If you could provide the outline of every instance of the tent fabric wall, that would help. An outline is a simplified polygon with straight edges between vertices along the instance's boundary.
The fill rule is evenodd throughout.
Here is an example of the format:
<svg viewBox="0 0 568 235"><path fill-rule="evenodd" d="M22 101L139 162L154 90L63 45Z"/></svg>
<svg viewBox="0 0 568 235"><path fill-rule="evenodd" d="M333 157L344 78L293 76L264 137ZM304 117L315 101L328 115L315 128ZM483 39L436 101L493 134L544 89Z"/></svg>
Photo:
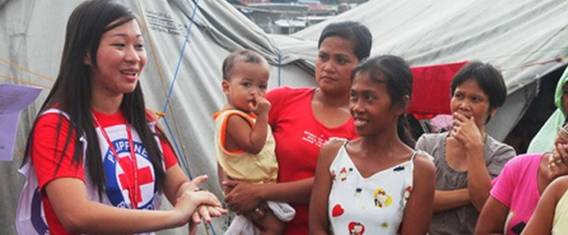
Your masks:
<svg viewBox="0 0 568 235"><path fill-rule="evenodd" d="M297 42L292 45L280 36L273 38L276 43L285 47L281 50L287 53L300 55L302 59L310 60L316 56L315 42L324 26L332 22L347 20L357 21L367 26L373 34L373 44L372 55L385 54L395 54L403 57L413 66L423 66L477 60L490 63L502 70L508 90L509 95L505 105L497 112L497 116L490 122L488 130L495 138L503 140L520 119L528 107L531 101L538 92L537 80L568 62L568 24L565 16L568 11L568 2L551 0L538 1L534 0L505 0L501 1L477 0L454 1L450 0L428 0L424 1L408 0L396 1L370 1L331 19L310 27L291 35Z"/></svg>

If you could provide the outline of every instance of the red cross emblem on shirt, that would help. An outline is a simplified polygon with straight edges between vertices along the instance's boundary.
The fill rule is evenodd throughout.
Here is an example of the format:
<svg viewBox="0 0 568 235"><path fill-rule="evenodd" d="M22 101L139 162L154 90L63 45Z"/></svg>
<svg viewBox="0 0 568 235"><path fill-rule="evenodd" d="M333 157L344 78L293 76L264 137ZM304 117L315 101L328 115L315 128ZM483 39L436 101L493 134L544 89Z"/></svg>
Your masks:
<svg viewBox="0 0 568 235"><path fill-rule="evenodd" d="M137 169L138 179L138 184L135 188L134 181L134 172L132 160L128 155L119 159L119 163L123 170L123 173L119 175L119 180L121 184L124 188L128 190L129 194L133 193L132 190L136 190L134 192L136 196L135 198L136 202L131 202L132 204L136 204L142 202L141 191L141 185L152 183L154 180L150 167L147 166L142 168Z"/></svg>

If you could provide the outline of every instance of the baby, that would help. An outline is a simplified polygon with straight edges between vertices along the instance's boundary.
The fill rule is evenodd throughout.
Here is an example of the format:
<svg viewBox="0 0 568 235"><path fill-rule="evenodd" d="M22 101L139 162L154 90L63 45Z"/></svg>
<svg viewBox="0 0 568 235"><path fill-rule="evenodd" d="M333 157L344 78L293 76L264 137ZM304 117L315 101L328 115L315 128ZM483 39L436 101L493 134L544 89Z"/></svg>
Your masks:
<svg viewBox="0 0 568 235"><path fill-rule="evenodd" d="M269 77L269 67L267 61L257 53L249 50L237 50L229 55L223 62L223 75L222 88L227 99L227 103L222 110L216 113L214 118L216 127L215 141L218 163L228 177L235 180L257 183L268 183L277 181L278 165L275 155L275 143L268 122L268 115L270 108L270 102L264 98ZM270 209L262 216L254 221L257 228L253 227L250 221L241 215L236 217L225 234L252 234L259 229L262 234L282 234L286 223L294 217L295 211L291 206L285 203L278 203L268 201L266 206Z"/></svg>

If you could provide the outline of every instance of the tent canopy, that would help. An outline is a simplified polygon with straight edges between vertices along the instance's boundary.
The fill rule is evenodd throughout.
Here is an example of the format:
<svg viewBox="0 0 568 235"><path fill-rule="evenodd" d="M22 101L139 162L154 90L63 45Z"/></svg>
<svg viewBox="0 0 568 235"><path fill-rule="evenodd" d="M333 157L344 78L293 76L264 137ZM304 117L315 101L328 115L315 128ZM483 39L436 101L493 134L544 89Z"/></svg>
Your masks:
<svg viewBox="0 0 568 235"><path fill-rule="evenodd" d="M502 71L508 90L508 97L505 105L499 109L496 115L489 124L488 130L493 137L503 140L509 132L520 119L532 100L538 92L538 80L547 74L565 65L568 61L568 26L565 15L568 10L568 1L506 0L501 1L479 0L454 1L450 0L428 0L424 1L408 0L392 1L370 1L340 15L291 35L291 37L276 36L272 38L283 53L294 55L312 65L317 52L316 43L322 28L332 22L348 20L361 22L369 28L373 36L373 44L372 55L391 54L403 57L413 66L427 66L477 60L493 64Z"/></svg>

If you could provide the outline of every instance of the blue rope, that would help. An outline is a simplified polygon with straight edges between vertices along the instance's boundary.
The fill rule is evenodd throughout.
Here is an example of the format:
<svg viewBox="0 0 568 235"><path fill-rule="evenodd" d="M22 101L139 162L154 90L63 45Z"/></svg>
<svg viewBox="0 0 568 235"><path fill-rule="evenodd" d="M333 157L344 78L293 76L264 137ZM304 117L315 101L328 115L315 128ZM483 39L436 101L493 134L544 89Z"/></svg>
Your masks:
<svg viewBox="0 0 568 235"><path fill-rule="evenodd" d="M210 222L208 226L206 226L206 229L210 228L213 235L216 235L215 229L214 228Z"/></svg>
<svg viewBox="0 0 568 235"><path fill-rule="evenodd" d="M181 47L177 63L173 77L169 87L167 98L162 110L163 113L166 113L169 102L171 97L173 93L173 89L175 82L177 79L184 53L185 49L187 45L191 34L191 30L197 10L199 4L199 0L197 0L196 4L193 10L191 17L189 18L189 22L187 32L184 39L184 42ZM183 166L186 170L189 178L193 180L193 178L189 170L189 164L186 159L183 152L181 151L171 128L166 118L164 121L172 139L174 147L179 154L179 158L180 158Z"/></svg>
<svg viewBox="0 0 568 235"><path fill-rule="evenodd" d="M166 113L169 102L173 93L173 87L177 79L183 57L184 52L189 40L191 33L191 29L193 25L194 20L199 4L199 0L196 0L194 9L190 18L189 19L189 23L187 32L184 39L184 42L180 50L179 56L173 77L169 87L167 98L162 110L163 113ZM186 159L183 153L180 149L172 130L167 120L168 119L164 119L165 124L168 131L172 137L173 144L175 149L179 153L182 164L186 170L189 177L191 181L193 178L189 170L189 164ZM213 226L208 226L204 223L206 231L210 229L213 235L217 235Z"/></svg>
<svg viewBox="0 0 568 235"><path fill-rule="evenodd" d="M172 130L170 127L169 122L164 117L164 122L166 126L167 130L170 134L172 136L172 140L174 147L176 150L180 155L180 160L184 168L186 169L189 179L192 180L193 178L189 170L189 166L186 160L183 156L183 152L181 152L177 144L177 142Z"/></svg>

